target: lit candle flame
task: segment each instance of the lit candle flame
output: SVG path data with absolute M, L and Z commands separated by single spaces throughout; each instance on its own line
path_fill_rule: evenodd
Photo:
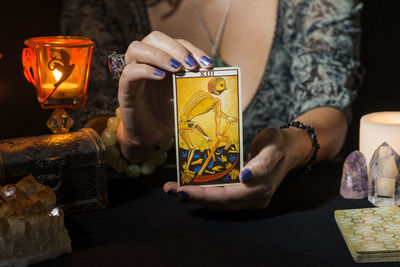
M 62 75 L 62 72 L 61 72 L 56 69 L 54 71 L 53 69 L 53 74 L 56 80 L 57 83 L 60 79 Z

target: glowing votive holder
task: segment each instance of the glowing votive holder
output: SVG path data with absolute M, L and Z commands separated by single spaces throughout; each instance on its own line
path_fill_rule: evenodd
M 86 92 L 92 54 L 94 43 L 89 39 L 85 37 L 67 36 L 52 36 L 48 37 L 37 37 L 29 39 L 25 41 L 26 48 L 23 49 L 22 60 L 26 79 L 34 85 L 42 108 L 47 109 L 55 108 L 55 111 L 47 122 L 48 127 L 55 133 L 63 133 L 68 132 L 73 123 L 72 119 L 68 115 L 62 108 L 83 108 L 86 100 Z

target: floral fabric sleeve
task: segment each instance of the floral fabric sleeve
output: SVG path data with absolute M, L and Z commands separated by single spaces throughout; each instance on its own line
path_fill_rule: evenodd
M 142 39 L 146 34 L 150 32 L 150 25 L 147 17 L 146 4 L 144 0 L 137 1 L 121 0 L 117 1 L 109 0 L 64 0 L 61 18 L 61 32 L 65 35 L 72 35 L 85 36 L 93 40 L 95 44 L 92 60 L 88 87 L 87 92 L 87 101 L 84 109 L 74 109 L 69 112 L 75 121 L 74 128 L 80 128 L 88 121 L 98 116 L 111 116 L 118 105 L 117 95 L 118 89 L 118 81 L 112 79 L 107 66 L 107 56 L 114 51 L 120 53 L 124 53 L 130 43 L 135 40 Z
M 305 112 L 314 108 L 324 106 L 334 107 L 344 112 L 349 120 L 351 116 L 350 105 L 361 82 L 362 72 L 359 60 L 359 44 L 360 32 L 359 17 L 362 4 L 355 5 L 353 0 L 321 0 L 319 1 L 307 1 L 299 3 L 297 16 L 287 18 L 287 24 L 294 24 L 290 28 L 295 30 L 294 39 L 291 54 L 293 58 L 290 70 L 292 77 L 290 84 L 290 92 L 294 97 L 294 104 L 289 117 L 293 119 Z

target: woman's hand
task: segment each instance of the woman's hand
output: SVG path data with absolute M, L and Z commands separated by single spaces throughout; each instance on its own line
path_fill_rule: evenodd
M 259 209 L 267 207 L 272 196 L 286 175 L 291 169 L 303 166 L 307 161 L 313 148 L 310 138 L 304 130 L 293 127 L 280 130 L 269 128 L 262 131 L 256 136 L 252 143 L 248 162 L 240 174 L 242 184 L 223 187 L 210 187 L 184 186 L 178 187 L 176 182 L 172 182 L 166 183 L 163 188 L 166 193 L 175 194 L 177 193 L 180 197 L 192 202 L 198 203 L 210 208 L 217 209 L 231 210 L 240 209 Z M 323 160 L 333 158 L 339 151 L 344 141 L 347 128 L 347 122 L 343 113 L 337 109 L 332 107 L 320 107 L 308 111 L 294 120 L 301 121 L 314 127 L 320 146 L 320 148 L 317 160 Z
M 125 54 L 125 59 L 126 65 L 121 75 L 119 83 L 119 88 L 118 97 L 122 119 L 118 131 L 118 137 L 121 147 L 122 152 L 127 159 L 131 161 L 135 161 L 142 160 L 146 155 L 146 153 L 140 153 L 136 148 L 142 148 L 142 152 L 148 151 L 148 147 L 154 145 L 173 132 L 174 127 L 173 118 L 173 93 L 172 88 L 171 73 L 186 69 L 193 70 L 199 67 L 208 68 L 213 66 L 212 62 L 204 52 L 187 41 L 174 39 L 160 32 L 154 31 L 148 35 L 141 41 L 135 41 L 131 43 Z
M 191 202 L 197 203 L 213 209 L 229 210 L 244 209 L 261 209 L 267 207 L 270 201 L 272 196 L 288 172 L 293 166 L 290 156 L 288 157 L 289 144 L 283 131 L 270 128 L 260 132 L 253 141 L 249 157 L 250 159 L 244 168 L 240 175 L 242 183 L 238 185 L 219 187 L 177 186 L 176 182 L 169 182 L 164 185 L 164 191 L 169 194 L 177 192 L 179 196 Z

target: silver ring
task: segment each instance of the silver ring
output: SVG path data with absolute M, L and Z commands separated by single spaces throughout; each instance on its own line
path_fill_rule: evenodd
M 124 60 L 124 54 L 118 54 L 118 53 L 114 51 L 108 57 L 108 66 L 110 71 L 112 75 L 115 79 L 120 79 L 121 74 L 126 64 Z

